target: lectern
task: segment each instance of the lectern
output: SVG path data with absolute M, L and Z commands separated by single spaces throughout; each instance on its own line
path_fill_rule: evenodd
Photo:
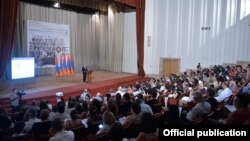
M 87 83 L 88 83 L 92 81 L 92 77 L 91 77 L 93 70 L 89 70 L 91 71 L 87 71 Z

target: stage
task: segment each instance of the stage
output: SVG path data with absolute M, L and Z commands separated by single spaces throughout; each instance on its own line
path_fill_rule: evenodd
M 23 89 L 26 94 L 23 98 L 26 104 L 30 104 L 32 100 L 49 100 L 53 105 L 56 101 L 55 93 L 60 91 L 64 93 L 64 98 L 66 99 L 70 96 L 78 96 L 82 93 L 84 88 L 88 88 L 92 96 L 95 96 L 97 92 L 101 92 L 102 94 L 106 94 L 110 88 L 117 89 L 118 86 L 131 85 L 135 84 L 136 81 L 143 81 L 149 79 L 146 77 L 141 77 L 136 74 L 126 73 L 117 73 L 101 71 L 94 71 L 92 74 L 92 81 L 88 83 L 82 83 L 82 73 L 76 73 L 75 75 L 71 76 L 58 77 L 52 76 L 40 76 L 32 79 L 22 80 L 13 80 L 5 82 L 0 84 L 0 104 L 9 109 L 9 95 L 12 91 L 13 88 L 18 88 Z

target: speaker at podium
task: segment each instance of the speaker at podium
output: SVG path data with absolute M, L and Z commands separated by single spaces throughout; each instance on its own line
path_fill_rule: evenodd
M 92 76 L 93 70 L 88 70 L 87 73 L 87 83 L 93 82 L 92 81 Z

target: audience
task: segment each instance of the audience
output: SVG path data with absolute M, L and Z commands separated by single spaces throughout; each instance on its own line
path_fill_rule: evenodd
M 66 131 L 63 129 L 71 130 L 82 125 L 81 119 L 87 119 L 87 129 L 89 134 L 97 134 L 108 133 L 111 141 L 125 141 L 124 134 L 127 138 L 128 131 L 122 128 L 128 127 L 132 124 L 141 125 L 141 132 L 135 136 L 137 141 L 144 140 L 158 140 L 156 124 L 173 125 L 183 125 L 191 123 L 195 124 L 205 120 L 204 124 L 210 124 L 207 121 L 213 120 L 217 122 L 223 118 L 225 124 L 243 125 L 244 124 L 249 125 L 250 121 L 249 98 L 249 90 L 250 84 L 245 77 L 245 72 L 240 66 L 234 67 L 228 67 L 216 66 L 211 69 L 201 69 L 196 72 L 194 71 L 188 72 L 178 75 L 171 74 L 169 77 L 162 77 L 158 79 L 153 78 L 146 82 L 139 82 L 134 86 L 119 87 L 116 94 L 113 89 L 107 96 L 107 102 L 100 94 L 92 100 L 90 96 L 83 95 L 69 98 L 66 105 L 63 100 L 53 106 L 51 112 L 46 101 L 37 102 L 36 100 L 32 102 L 32 106 L 23 106 L 19 112 L 10 117 L 1 107 L 0 110 L 0 130 L 7 130 L 15 128 L 15 132 L 12 137 L 24 136 L 27 133 L 32 133 L 34 139 L 37 139 L 41 135 L 49 133 L 49 128 L 51 128 L 50 133 L 55 135 L 49 140 L 74 140 L 74 133 L 71 131 Z M 153 113 L 156 113 L 154 109 L 155 104 L 164 105 L 165 97 L 169 98 L 172 96 L 177 99 L 177 103 L 173 105 L 169 103 L 168 107 L 164 111 L 164 117 L 161 121 L 159 117 L 154 118 Z M 220 114 L 224 110 L 217 111 L 220 106 L 225 109 L 227 109 L 226 105 L 231 102 L 226 102 L 229 98 L 236 110 L 225 116 L 216 116 L 216 118 L 209 116 L 212 113 Z M 184 110 L 185 119 L 181 118 L 179 108 Z M 116 118 L 123 123 L 123 127 L 120 122 L 116 122 Z M 189 108 L 184 107 L 188 104 Z M 103 127 L 97 127 L 101 124 Z M 124 117 L 120 120 L 120 116 Z M 133 94 L 137 95 L 134 98 Z M 102 106 L 106 108 L 101 109 Z M 178 102 L 180 99 L 180 105 Z M 193 105 L 189 105 L 191 102 Z M 25 123 L 21 121 L 26 121 Z

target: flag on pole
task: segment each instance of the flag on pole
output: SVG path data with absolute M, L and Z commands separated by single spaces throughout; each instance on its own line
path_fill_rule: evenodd
M 74 75 L 74 60 L 72 56 L 71 61 L 70 65 L 71 63 L 71 74 Z
M 63 73 L 65 77 L 67 74 L 67 66 L 66 59 L 66 55 L 64 55 L 63 58 Z
M 70 77 L 71 73 L 71 64 L 70 55 L 68 55 L 67 58 L 67 75 L 69 75 Z
M 55 75 L 57 78 L 60 74 L 60 70 L 58 62 L 58 59 L 56 55 L 55 58 L 55 69 L 56 73 L 55 71 Z
M 59 72 L 59 76 L 63 76 L 63 58 L 61 54 L 60 57 L 60 63 Z

